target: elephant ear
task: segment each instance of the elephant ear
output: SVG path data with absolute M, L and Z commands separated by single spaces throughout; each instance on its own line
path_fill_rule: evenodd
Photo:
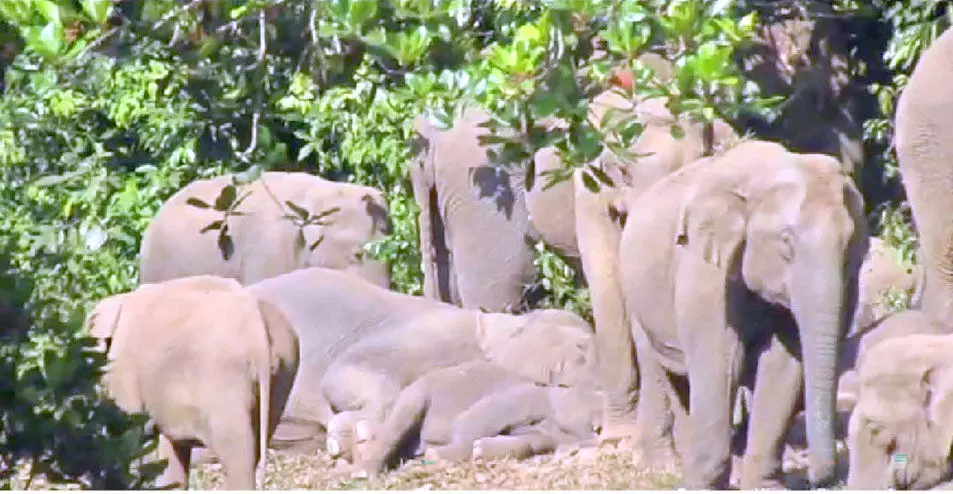
M 675 242 L 691 253 L 722 270 L 730 270 L 732 261 L 744 241 L 747 222 L 747 201 L 744 196 L 729 186 L 717 183 L 700 185 L 682 205 L 676 222 L 677 228 Z
M 127 294 L 119 294 L 102 299 L 95 307 L 91 313 L 87 318 L 85 325 L 85 330 L 89 336 L 98 340 L 106 340 L 112 337 L 118 325 L 124 299 Z
M 931 434 L 936 440 L 938 449 L 935 454 L 947 457 L 953 447 L 953 421 L 949 420 L 953 413 L 953 368 L 940 362 L 939 365 L 928 368 L 924 373 L 921 380 L 921 388 L 923 393 L 925 416 L 930 428 Z

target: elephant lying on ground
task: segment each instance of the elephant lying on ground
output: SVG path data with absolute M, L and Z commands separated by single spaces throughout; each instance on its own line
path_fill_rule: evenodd
M 506 434 L 510 438 L 488 440 L 477 456 L 510 454 L 516 456 L 534 454 L 567 442 L 594 439 L 602 418 L 604 404 L 600 392 L 588 391 L 593 377 L 582 375 L 565 375 L 567 387 L 543 386 L 486 360 L 475 360 L 456 366 L 435 370 L 421 377 L 404 389 L 382 423 L 365 418 L 355 422 L 354 435 L 357 452 L 354 465 L 374 475 L 403 457 L 417 456 L 434 447 L 431 454 L 445 459 L 458 460 L 469 458 L 474 449 L 474 441 Z
M 951 477 L 951 446 L 953 442 L 953 335 L 912 334 L 902 337 L 889 339 L 869 348 L 857 369 L 860 386 L 857 403 L 849 423 L 848 444 L 850 459 L 847 489 L 929 489 L 945 482 L 949 488 Z
M 626 204 L 629 214 L 622 236 L 620 278 L 639 353 L 650 352 L 654 362 L 673 378 L 676 414 L 688 418 L 691 437 L 685 463 L 686 483 L 689 487 L 726 488 L 730 470 L 731 407 L 746 352 L 757 351 L 752 410 L 741 482 L 743 489 L 778 485 L 784 435 L 795 410 L 804 378 L 808 441 L 811 453 L 811 478 L 815 485 L 834 481 L 834 413 L 838 351 L 854 312 L 858 272 L 866 249 L 866 229 L 861 195 L 833 157 L 792 153 L 776 143 L 750 141 L 739 144 L 716 158 L 705 158 L 666 177 Z M 659 383 L 642 381 L 642 392 Z
M 235 209 L 243 215 L 230 216 L 227 221 L 228 232 L 233 242 L 233 252 L 226 258 L 216 238 L 218 230 L 204 231 L 205 227 L 222 219 L 223 214 L 212 208 L 196 207 L 188 202 L 193 198 L 213 206 L 223 187 L 232 183 L 230 175 L 192 182 L 168 199 L 159 210 L 144 234 L 141 249 L 141 282 L 150 283 L 191 275 L 208 274 L 232 278 L 246 285 L 300 268 L 316 266 L 352 271 L 380 286 L 389 287 L 389 268 L 384 262 L 364 258 L 363 246 L 366 242 L 383 237 L 391 230 L 387 204 L 382 193 L 374 188 L 330 181 L 302 172 L 266 172 L 258 180 L 238 190 L 238 198 L 247 190 L 248 195 Z M 330 211 L 320 222 L 307 225 L 300 230 L 286 215 L 296 216 L 286 204 L 287 200 L 301 207 L 312 217 Z
M 335 414 L 344 411 L 356 411 L 379 423 L 403 389 L 421 376 L 438 368 L 454 366 L 470 360 L 485 358 L 516 374 L 548 384 L 571 382 L 572 377 L 593 364 L 592 329 L 578 316 L 563 310 L 542 310 L 520 315 L 497 314 L 457 308 L 441 302 L 388 291 L 349 273 L 322 268 L 307 268 L 265 280 L 249 287 L 252 293 L 279 306 L 298 332 L 302 355 L 300 369 L 284 416 L 273 441 L 278 446 L 316 446 L 322 444 L 327 426 Z
M 298 340 L 289 322 L 271 302 L 257 299 L 234 280 L 211 276 L 194 276 L 153 284 L 146 284 L 133 291 L 105 298 L 91 312 L 86 323 L 87 332 L 108 348 L 109 362 L 104 380 L 107 392 L 123 410 L 132 413 L 147 412 L 160 434 L 158 457 L 169 461 L 159 483 L 187 488 L 192 446 L 204 445 L 212 450 L 224 465 L 228 489 L 255 489 L 256 464 L 264 462 L 268 438 L 277 424 L 286 402 L 297 371 L 299 355 Z

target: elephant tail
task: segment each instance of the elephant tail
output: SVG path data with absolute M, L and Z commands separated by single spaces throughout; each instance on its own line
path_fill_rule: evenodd
M 270 425 L 271 401 L 272 393 L 271 388 L 272 366 L 272 340 L 269 330 L 269 312 L 265 310 L 259 300 L 257 306 L 260 311 L 260 330 L 264 340 L 259 349 L 257 363 L 259 400 L 259 418 L 258 436 L 260 475 L 256 464 L 256 484 L 263 488 L 264 482 L 264 476 L 267 464 L 267 450 Z

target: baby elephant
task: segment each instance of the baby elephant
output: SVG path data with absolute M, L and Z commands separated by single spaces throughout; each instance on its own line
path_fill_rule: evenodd
M 192 446 L 204 445 L 212 449 L 225 468 L 227 489 L 254 489 L 257 463 L 265 458 L 268 438 L 273 431 L 283 410 L 297 371 L 299 356 L 297 335 L 281 311 L 268 302 L 257 299 L 233 280 L 203 275 L 144 285 L 133 291 L 108 297 L 98 304 L 86 320 L 86 331 L 108 350 L 109 362 L 104 380 L 107 393 L 128 413 L 147 413 L 160 433 L 158 453 L 160 460 L 169 460 L 158 485 L 187 488 Z
M 951 447 L 953 443 L 953 335 L 911 334 L 884 340 L 864 352 L 858 368 L 859 393 L 857 402 L 849 422 L 848 433 L 849 462 L 848 489 L 928 489 L 951 479 Z
M 857 368 L 867 352 L 882 342 L 892 338 L 902 337 L 913 334 L 941 334 L 945 332 L 943 328 L 925 314 L 916 310 L 907 310 L 890 315 L 873 325 L 850 337 L 845 340 L 841 358 L 842 373 L 839 379 L 837 401 L 839 410 L 850 411 L 855 406 L 859 386 Z
M 595 439 L 601 422 L 604 404 L 602 394 L 584 386 L 566 387 L 541 385 L 485 360 L 475 360 L 457 366 L 431 371 L 403 390 L 382 425 L 367 419 L 359 420 L 354 429 L 354 460 L 358 468 L 372 475 L 395 463 L 402 457 L 415 456 L 427 450 L 429 456 L 450 460 L 462 460 L 472 457 L 524 457 L 549 451 L 559 445 Z

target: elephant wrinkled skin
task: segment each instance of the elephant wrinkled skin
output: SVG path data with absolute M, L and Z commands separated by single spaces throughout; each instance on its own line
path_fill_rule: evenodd
M 546 451 L 564 443 L 594 438 L 594 432 L 601 423 L 603 404 L 600 394 L 589 387 L 594 375 L 578 375 L 580 368 L 565 369 L 563 381 L 572 389 L 538 385 L 532 380 L 485 360 L 475 360 L 457 366 L 435 370 L 421 377 L 404 389 L 382 424 L 367 420 L 359 441 L 368 443 L 355 463 L 364 471 L 375 474 L 404 455 L 414 456 L 432 448 L 431 455 L 450 460 L 463 460 L 473 454 L 476 440 L 487 439 L 475 456 L 524 456 Z M 502 434 L 509 436 L 505 439 L 496 437 Z
M 953 329 L 953 222 L 950 217 L 953 206 L 953 90 L 948 86 L 953 78 L 953 31 L 948 30 L 941 35 L 922 53 L 897 103 L 895 122 L 895 145 L 902 182 L 911 206 L 913 219 L 919 233 L 920 249 L 919 254 L 924 273 L 924 284 L 920 298 L 920 307 L 949 331 Z
M 96 306 L 87 319 L 86 331 L 108 348 L 109 363 L 103 380 L 108 393 L 123 410 L 132 413 L 147 412 L 160 432 L 158 456 L 169 461 L 159 484 L 187 487 L 192 446 L 204 445 L 213 451 L 224 465 L 227 487 L 231 489 L 255 489 L 256 464 L 264 462 L 268 439 L 284 408 L 297 371 L 299 355 L 298 340 L 292 327 L 281 311 L 269 302 L 257 299 L 233 280 L 210 276 L 194 276 L 153 284 L 146 284 L 133 291 L 105 298 Z
M 227 224 L 234 248 L 227 260 L 216 241 L 217 230 L 202 233 L 205 227 L 223 218 L 221 212 L 187 204 L 192 197 L 213 205 L 222 189 L 232 181 L 230 175 L 192 182 L 168 199 L 159 210 L 144 234 L 141 249 L 141 282 L 146 283 L 163 281 L 183 276 L 209 274 L 235 279 L 244 285 L 297 269 L 316 266 L 352 271 L 380 286 L 389 287 L 389 268 L 385 263 L 364 257 L 363 246 L 366 242 L 383 237 L 391 230 L 387 207 L 382 193 L 374 188 L 330 181 L 302 172 L 267 172 L 237 193 L 240 198 L 246 189 L 249 194 L 236 208 L 242 215 L 228 217 Z M 304 208 L 312 216 L 338 208 L 316 224 L 309 224 L 299 231 L 298 226 L 282 216 L 290 213 L 286 200 Z
M 320 446 L 323 434 L 334 415 L 343 411 L 354 411 L 379 423 L 404 388 L 421 376 L 435 369 L 457 365 L 473 359 L 486 358 L 512 372 L 543 383 L 556 385 L 569 383 L 580 369 L 593 365 L 592 328 L 577 316 L 564 310 L 539 310 L 520 315 L 488 313 L 454 307 L 442 302 L 388 291 L 349 273 L 322 268 L 307 268 L 265 280 L 249 287 L 251 292 L 281 308 L 298 333 L 301 347 L 301 365 L 286 411 L 273 442 L 279 447 L 294 447 L 309 444 Z
M 910 334 L 906 336 L 888 339 L 868 349 L 858 368 L 859 390 L 857 404 L 850 419 L 848 437 L 850 467 L 847 484 L 848 489 L 928 489 L 951 480 L 951 446 L 953 442 L 953 368 L 950 357 L 953 353 L 953 335 Z
M 832 157 L 791 153 L 779 144 L 751 140 L 733 147 L 717 158 L 704 158 L 662 179 L 642 195 L 626 203 L 629 213 L 622 235 L 620 276 L 638 350 L 646 349 L 674 379 L 678 393 L 676 415 L 688 414 L 691 434 L 685 470 L 688 487 L 725 488 L 730 476 L 731 405 L 746 352 L 759 348 L 749 432 L 741 482 L 743 488 L 777 486 L 784 434 L 791 420 L 804 379 L 812 483 L 829 484 L 834 477 L 834 416 L 837 352 L 850 321 L 856 300 L 857 276 L 867 246 L 861 194 Z
M 424 295 L 429 298 L 445 301 L 467 308 L 480 308 L 492 312 L 517 310 L 523 299 L 523 288 L 534 280 L 534 254 L 521 174 L 511 174 L 506 168 L 494 166 L 487 151 L 491 149 L 480 144 L 480 137 L 488 135 L 489 130 L 478 125 L 490 119 L 490 115 L 481 109 L 466 107 L 450 129 L 438 129 L 421 116 L 415 122 L 416 137 L 413 142 L 418 158 L 409 167 L 414 196 L 420 210 L 418 223 L 424 279 Z

